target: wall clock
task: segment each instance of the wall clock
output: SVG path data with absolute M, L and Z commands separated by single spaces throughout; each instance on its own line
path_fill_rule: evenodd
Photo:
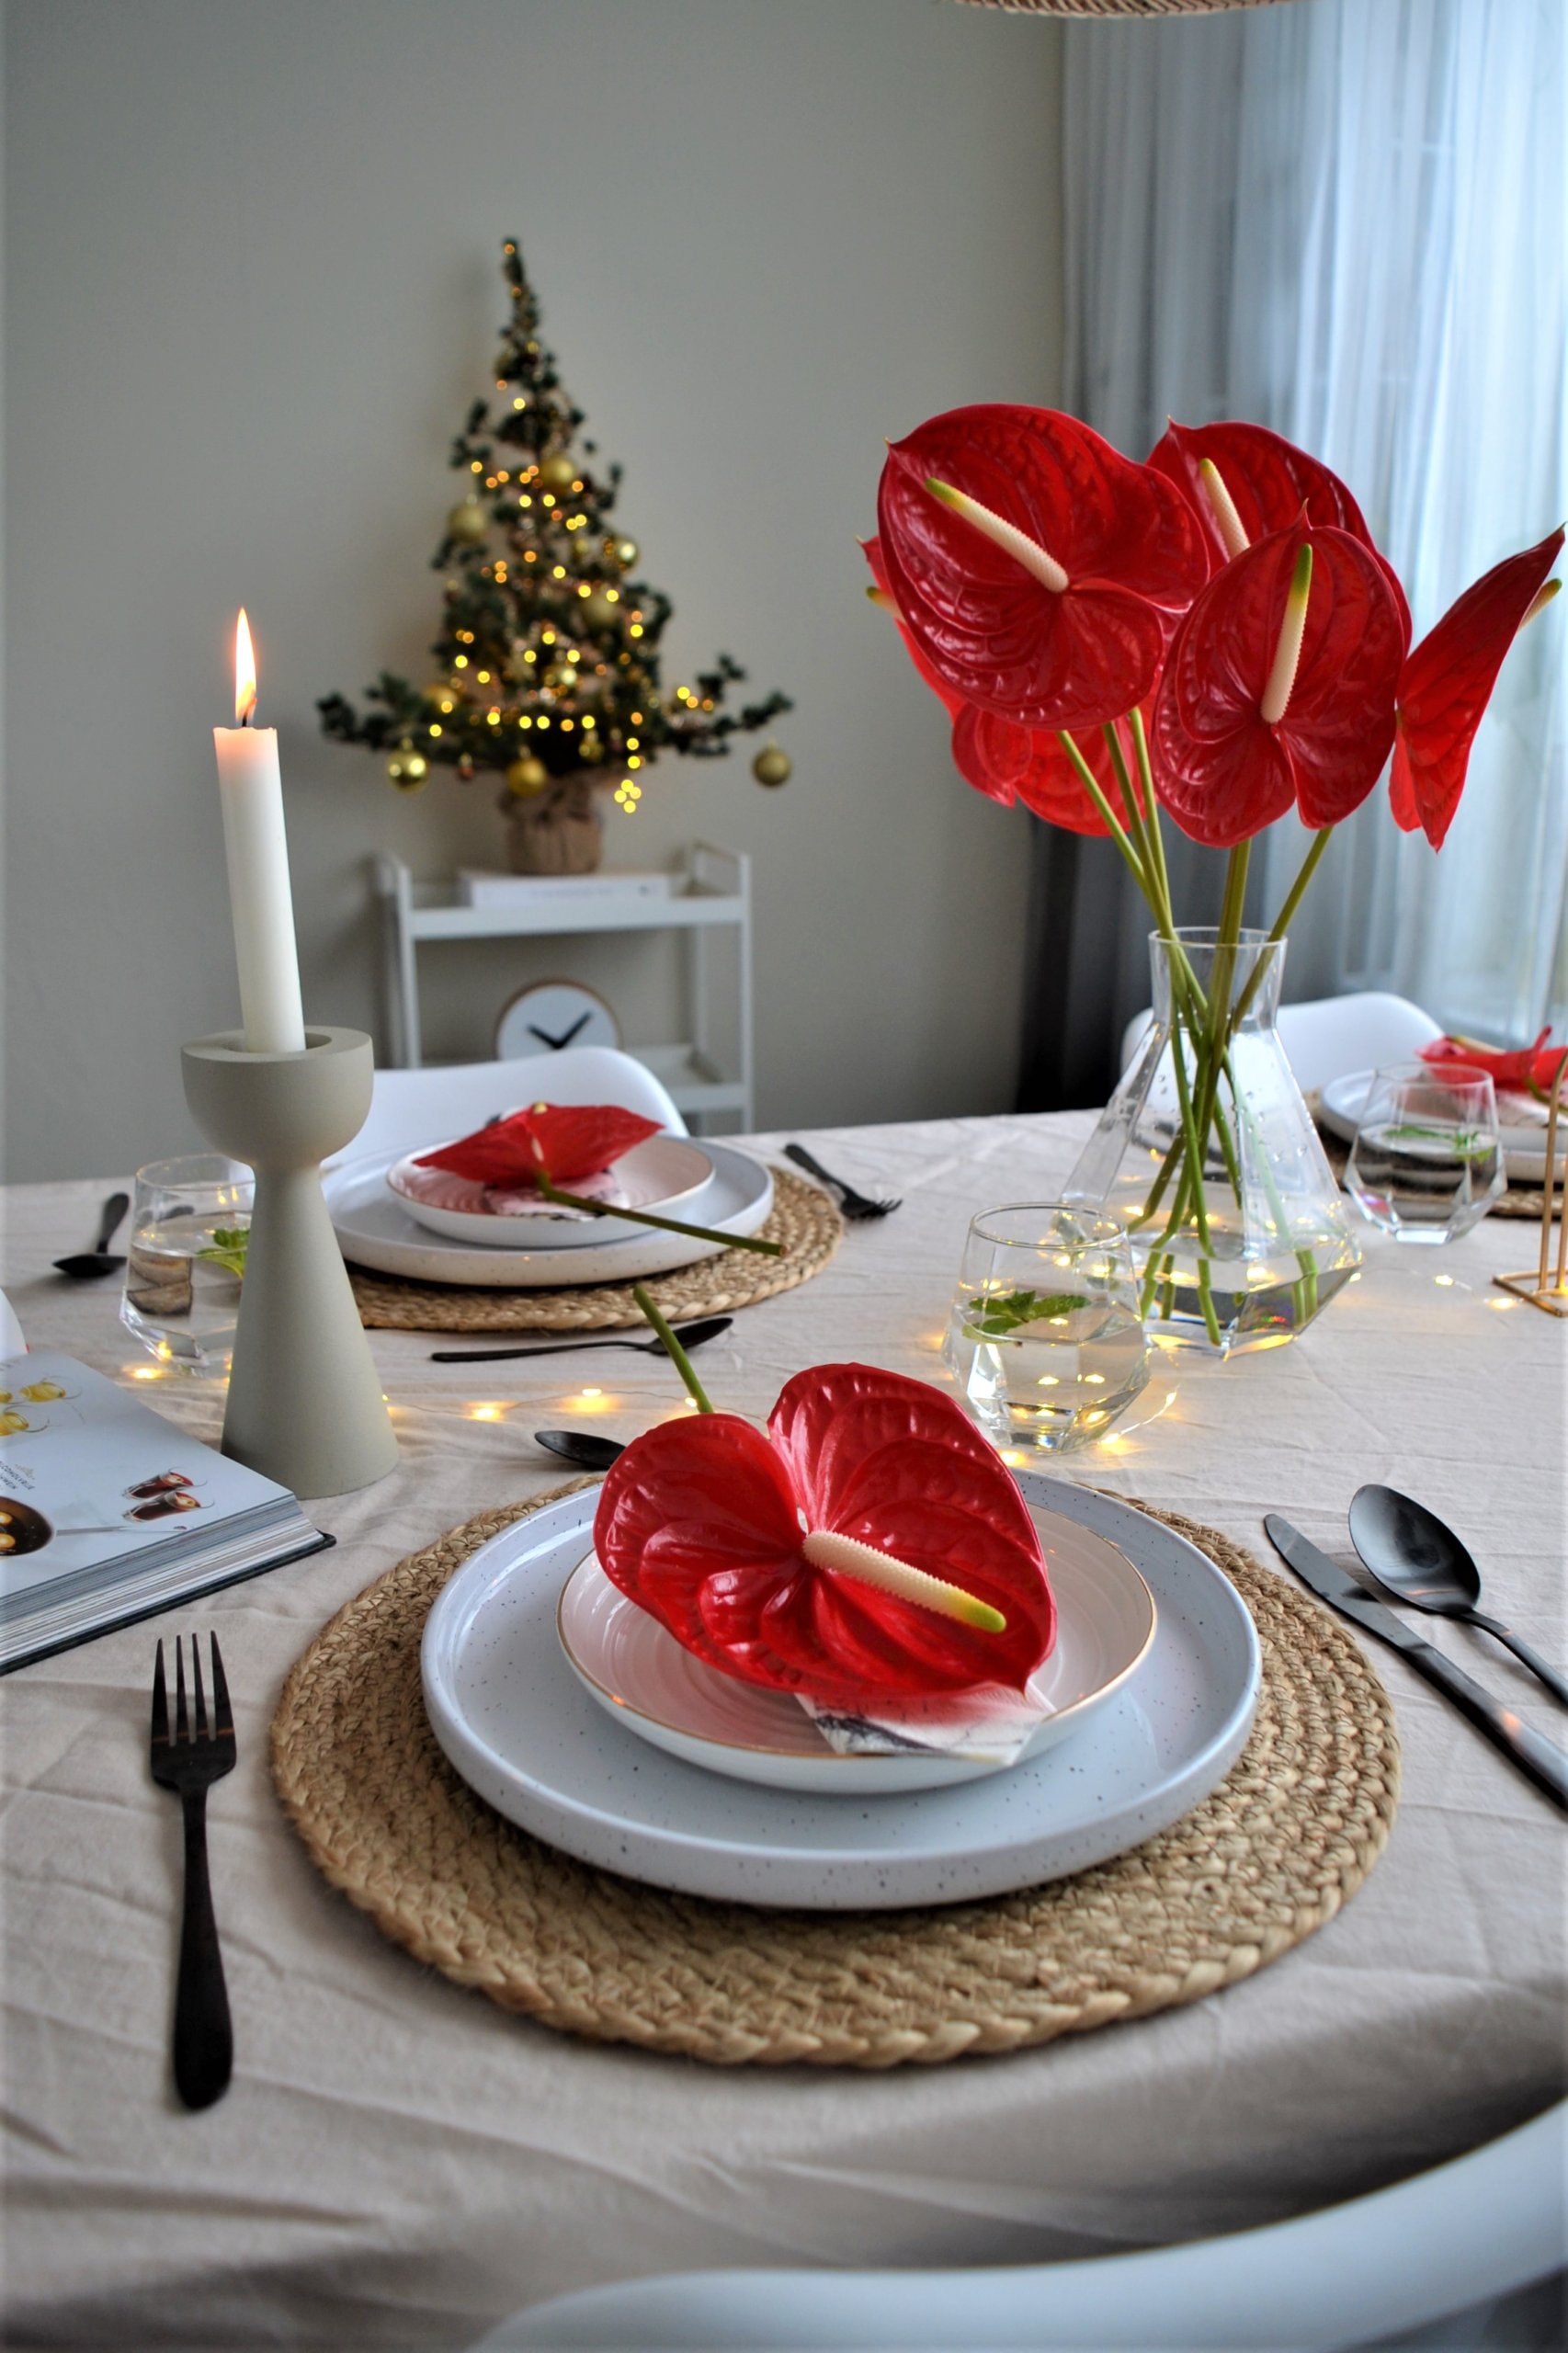
M 497 1059 L 516 1059 L 577 1047 L 604 1046 L 619 1048 L 621 1040 L 618 1020 L 609 1004 L 594 990 L 576 981 L 543 980 L 528 983 L 506 1003 L 496 1023 L 494 1051 Z

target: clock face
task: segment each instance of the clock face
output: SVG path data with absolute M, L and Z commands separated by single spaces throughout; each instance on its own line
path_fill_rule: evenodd
M 527 985 L 506 1004 L 498 1019 L 495 1036 L 495 1058 L 505 1060 L 528 1058 L 573 1047 L 620 1046 L 619 1028 L 610 1006 L 592 989 L 573 981 L 542 981 Z

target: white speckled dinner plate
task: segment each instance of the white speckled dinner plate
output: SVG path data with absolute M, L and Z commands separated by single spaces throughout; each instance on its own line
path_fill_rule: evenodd
M 427 1620 L 421 1656 L 426 1703 L 438 1744 L 467 1782 L 509 1820 L 584 1861 L 666 1888 L 708 1897 L 836 1911 L 971 1900 L 1063 1876 L 1121 1854 L 1180 1818 L 1218 1785 L 1244 1748 L 1256 1709 L 1260 1658 L 1253 1622 L 1233 1586 L 1202 1553 L 1162 1524 L 1117 1501 L 1030 1471 L 1017 1480 L 1047 1538 L 1052 1514 L 1109 1539 L 1147 1581 L 1159 1616 L 1155 1637 L 1136 1670 L 1072 1739 L 1008 1770 L 954 1788 L 856 1799 L 781 1791 L 719 1775 L 657 1751 L 608 1717 L 569 1668 L 556 1636 L 557 1597 L 590 1542 L 597 1488 L 566 1496 L 491 1540 L 445 1586 Z
M 695 1657 L 657 1620 L 612 1584 L 594 1553 L 580 1563 L 563 1586 L 557 1609 L 558 1635 L 568 1662 L 609 1717 L 657 1748 L 708 1769 L 781 1790 L 855 1798 L 946 1787 L 1010 1769 L 1076 1732 L 1135 1670 L 1154 1637 L 1157 1615 L 1148 1586 L 1116 1545 L 1057 1514 L 1038 1514 L 1058 1612 L 1057 1637 L 1051 1654 L 1029 1680 L 1028 1697 L 1041 1712 L 1020 1756 L 915 1747 L 885 1753 L 837 1753 L 792 1696 L 744 1682 Z
M 324 1171 L 323 1188 L 331 1219 L 346 1259 L 378 1271 L 453 1285 L 497 1288 L 558 1288 L 575 1283 L 629 1280 L 693 1264 L 720 1251 L 725 1245 L 646 1227 L 618 1239 L 530 1249 L 487 1247 L 429 1232 L 386 1187 L 387 1171 L 403 1154 L 382 1150 Z M 750 1236 L 767 1222 L 775 1198 L 771 1172 L 757 1160 L 718 1141 L 704 1139 L 701 1149 L 713 1165 L 710 1178 L 682 1208 L 691 1221 L 727 1234 Z

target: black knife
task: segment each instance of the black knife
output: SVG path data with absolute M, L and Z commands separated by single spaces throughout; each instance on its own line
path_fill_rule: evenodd
M 1404 1624 L 1390 1608 L 1372 1598 L 1353 1574 L 1337 1564 L 1279 1515 L 1269 1514 L 1263 1524 L 1272 1544 L 1293 1571 L 1321 1599 L 1401 1653 L 1412 1668 L 1439 1690 L 1562 1810 L 1568 1811 L 1568 1754 L 1526 1723 L 1520 1717 Z

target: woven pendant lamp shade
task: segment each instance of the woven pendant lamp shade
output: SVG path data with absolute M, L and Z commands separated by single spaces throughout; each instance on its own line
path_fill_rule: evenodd
M 960 4 L 1002 9 L 1011 13 L 1030 13 L 1059 17 L 1086 18 L 1153 18 L 1283 4 L 1283 0 L 960 0 Z

